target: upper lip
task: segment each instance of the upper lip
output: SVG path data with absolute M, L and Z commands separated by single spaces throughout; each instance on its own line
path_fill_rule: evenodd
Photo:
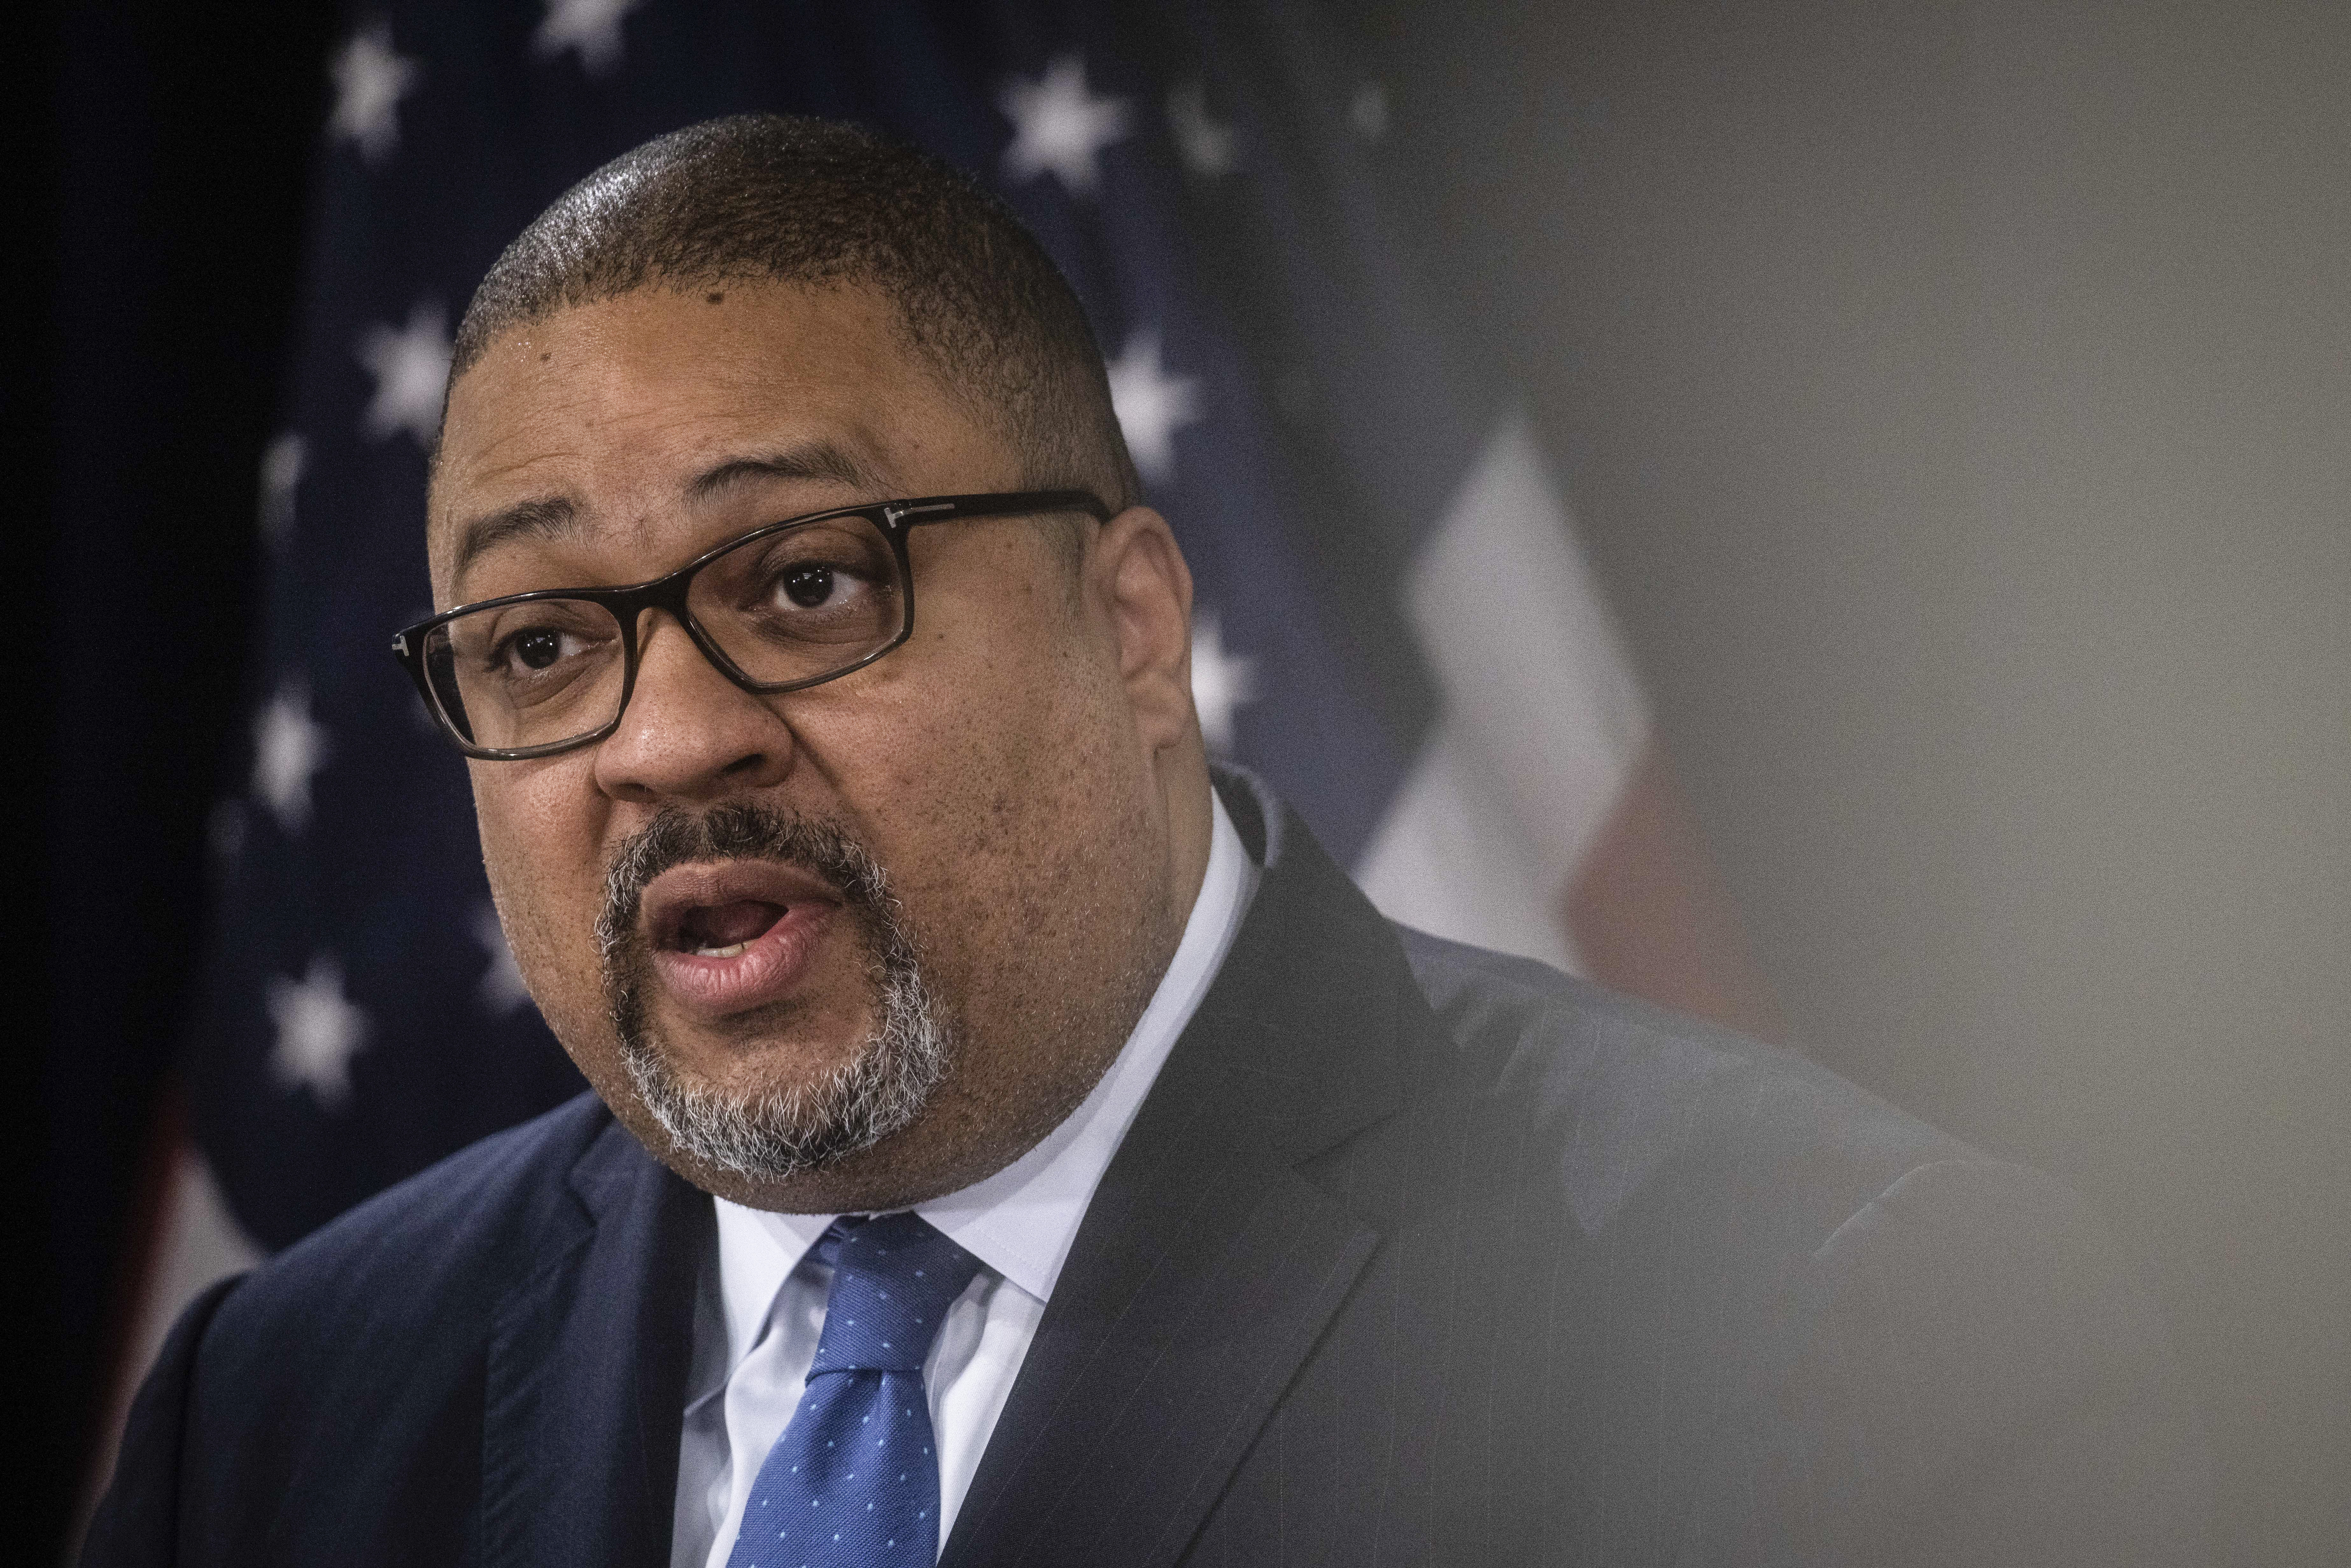
M 649 940 L 656 950 L 681 946 L 681 927 L 695 910 L 746 901 L 771 904 L 785 909 L 812 904 L 838 904 L 840 893 L 815 873 L 786 862 L 754 860 L 734 860 L 684 864 L 662 873 L 646 886 L 641 904 L 641 917 Z

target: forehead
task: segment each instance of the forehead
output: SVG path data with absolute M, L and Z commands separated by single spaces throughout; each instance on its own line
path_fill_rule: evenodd
M 430 500 L 428 539 L 436 590 L 448 589 L 465 540 L 480 536 L 483 518 L 520 515 L 558 518 L 578 537 L 633 538 L 652 549 L 693 531 L 715 492 L 704 481 L 722 471 L 750 481 L 716 486 L 771 508 L 804 498 L 811 507 L 874 496 L 998 487 L 1017 481 L 1018 465 L 994 429 L 983 428 L 909 350 L 893 305 L 872 287 L 729 283 L 688 289 L 650 288 L 568 309 L 500 335 L 453 388 Z

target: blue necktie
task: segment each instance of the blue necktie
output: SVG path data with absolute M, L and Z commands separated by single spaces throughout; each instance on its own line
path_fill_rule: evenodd
M 932 1568 L 937 1555 L 941 1483 L 922 1367 L 948 1308 L 976 1276 L 979 1261 L 910 1211 L 863 1220 L 844 1217 L 827 1230 L 813 1250 L 834 1270 L 824 1325 L 802 1396 L 756 1477 L 727 1568 Z

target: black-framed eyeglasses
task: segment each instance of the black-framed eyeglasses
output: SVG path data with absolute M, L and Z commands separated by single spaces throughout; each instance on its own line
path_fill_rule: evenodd
M 663 577 L 632 586 L 550 589 L 504 596 L 453 609 L 401 631 L 392 646 L 441 727 L 468 757 L 523 760 L 593 744 L 616 730 L 638 674 L 640 622 L 647 610 L 667 611 L 716 669 L 746 691 L 766 695 L 802 689 L 864 667 L 906 642 L 914 627 L 908 531 L 920 525 L 960 519 L 1079 511 L 1107 522 L 1111 510 L 1088 491 L 1050 490 L 881 500 L 789 518 L 729 539 Z

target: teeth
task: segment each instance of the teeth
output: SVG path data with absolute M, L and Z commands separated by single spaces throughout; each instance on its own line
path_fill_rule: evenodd
M 749 944 L 739 942 L 724 947 L 704 947 L 695 949 L 695 956 L 710 958 L 723 958 L 731 957 L 743 952 Z

